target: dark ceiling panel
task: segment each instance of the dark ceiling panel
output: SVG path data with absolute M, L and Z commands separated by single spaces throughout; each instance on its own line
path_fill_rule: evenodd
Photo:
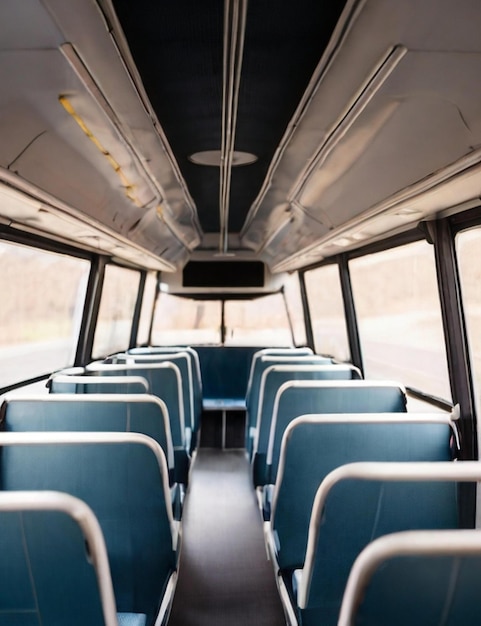
M 223 15 L 224 0 L 114 0 L 114 5 L 147 92 L 194 200 L 204 232 L 219 232 L 219 171 L 217 167 L 190 164 L 187 156 L 200 151 L 221 149 Z M 234 168 L 232 174 L 229 231 L 240 232 L 249 208 L 258 194 L 275 151 L 330 37 L 344 5 L 344 0 L 321 1 L 317 0 L 277 1 L 257 0 L 249 2 L 237 122 L 236 150 L 251 152 L 259 157 L 255 164 Z

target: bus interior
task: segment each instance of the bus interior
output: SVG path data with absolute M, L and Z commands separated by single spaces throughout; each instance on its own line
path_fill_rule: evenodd
M 481 385 L 481 4 L 475 0 L 277 0 L 0 0 L 0 552 L 0 626 L 248 626 L 396 626 L 400 624 L 480 624 L 481 610 L 478 588 L 481 553 L 477 416 Z

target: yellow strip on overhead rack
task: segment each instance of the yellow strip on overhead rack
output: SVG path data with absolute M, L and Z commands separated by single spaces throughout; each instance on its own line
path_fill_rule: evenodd
M 134 192 L 135 186 L 129 182 L 119 163 L 116 160 L 102 145 L 90 130 L 83 120 L 77 113 L 72 105 L 66 96 L 59 96 L 59 102 L 70 116 L 74 119 L 85 134 L 93 143 L 96 147 L 103 155 L 107 160 L 120 179 L 126 196 L 131 201 L 137 206 L 141 208 L 142 204 L 136 196 Z

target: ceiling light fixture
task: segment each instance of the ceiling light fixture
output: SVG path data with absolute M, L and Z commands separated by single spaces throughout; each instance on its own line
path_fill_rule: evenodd
M 199 165 L 220 167 L 222 158 L 222 154 L 220 150 L 208 150 L 195 153 L 189 156 L 188 159 L 193 163 Z M 232 167 L 247 165 L 251 164 L 257 161 L 258 157 L 252 153 L 237 151 L 232 152 Z

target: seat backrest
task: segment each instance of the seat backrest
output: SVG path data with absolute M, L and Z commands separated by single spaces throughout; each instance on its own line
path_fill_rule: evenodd
M 192 373 L 194 389 L 194 400 L 196 404 L 196 412 L 202 413 L 202 399 L 203 395 L 202 388 L 202 380 L 199 355 L 195 349 L 189 346 L 150 346 L 148 347 L 142 347 L 132 348 L 127 351 L 128 354 L 139 355 L 150 355 L 154 356 L 158 354 L 165 354 L 181 352 L 186 352 L 190 356 L 192 364 Z
M 476 462 L 392 463 L 355 463 L 342 466 L 328 474 L 321 484 L 316 494 L 311 516 L 305 564 L 300 577 L 298 604 L 302 615 L 309 615 L 308 622 L 315 622 L 335 626 L 337 619 L 333 614 L 333 608 L 338 614 L 349 573 L 357 556 L 369 542 L 381 536 L 407 530 L 433 530 L 458 528 L 458 509 L 457 484 L 461 482 L 481 482 L 481 464 Z
M 255 422 L 259 405 L 259 401 L 262 382 L 262 376 L 265 371 L 274 365 L 327 365 L 332 364 L 331 359 L 311 354 L 303 354 L 299 355 L 295 353 L 294 355 L 267 355 L 259 357 L 255 362 L 252 380 L 249 392 L 246 396 L 246 410 L 248 422 L 251 426 Z
M 130 377 L 126 376 L 107 377 L 101 376 L 72 376 L 60 374 L 51 377 L 48 382 L 49 392 L 54 393 L 98 394 L 101 393 L 107 393 L 111 394 L 122 393 L 131 394 L 136 393 L 140 393 L 144 394 L 149 393 L 148 383 L 142 376 L 134 376 Z
M 269 432 L 265 432 L 261 424 L 253 461 L 254 485 L 274 484 L 276 479 L 282 437 L 288 425 L 298 416 L 313 413 L 317 414 L 401 412 L 406 412 L 406 397 L 404 389 L 398 383 L 357 380 L 308 381 L 302 380 L 284 382 L 278 389 L 274 402 Z
M 261 428 L 263 438 L 268 441 L 269 431 L 277 392 L 283 383 L 293 380 L 341 380 L 362 379 L 361 373 L 358 368 L 350 365 L 315 363 L 297 363 L 291 364 L 278 364 L 270 365 L 262 371 L 259 387 L 257 409 L 255 415 L 250 415 L 250 419 L 247 425 L 246 448 L 250 457 L 254 448 L 258 448 L 258 438 Z
M 55 394 L 44 396 L 22 396 L 16 397 L 4 396 L 0 409 L 0 429 L 9 432 L 61 432 L 65 431 L 98 432 L 138 432 L 149 436 L 158 442 L 165 454 L 171 478 L 175 479 L 174 455 L 168 413 L 165 404 L 157 396 L 138 394 L 92 394 L 87 396 L 76 394 Z
M 193 365 L 191 355 L 184 351 L 182 352 L 172 352 L 165 354 L 139 354 L 125 353 L 114 355 L 114 362 L 120 364 L 143 364 L 148 365 L 156 363 L 174 363 L 179 369 L 181 377 L 181 383 L 184 411 L 185 425 L 193 432 L 197 430 L 200 414 L 195 414 L 199 404 L 194 401 L 194 384 Z
M 190 454 L 192 433 L 190 427 L 186 427 L 181 373 L 177 364 L 170 362 L 154 363 L 104 364 L 95 362 L 86 366 L 88 374 L 103 376 L 142 376 L 147 380 L 152 394 L 163 400 L 167 408 L 170 424 L 171 433 L 174 449 L 176 481 L 187 485 L 190 462 Z
M 106 543 L 118 612 L 145 613 L 148 625 L 153 623 L 170 580 L 176 568 L 176 530 L 173 522 L 168 481 L 168 470 L 164 454 L 158 443 L 151 438 L 137 433 L 81 433 L 77 432 L 59 433 L 7 433 L 0 433 L 1 486 L 3 490 L 54 490 L 68 493 L 86 502 L 98 519 Z
M 253 353 L 251 360 L 248 378 L 246 396 L 246 402 L 249 399 L 252 382 L 254 378 L 257 360 L 264 356 L 270 356 L 274 357 L 279 356 L 297 356 L 312 355 L 313 353 L 312 349 L 308 347 L 288 347 L 284 348 L 263 348 Z
M 351 571 L 344 595 L 338 626 L 375 626 L 387 624 L 391 626 L 423 626 L 430 624 L 477 626 L 481 621 L 481 603 L 479 599 L 479 582 L 481 578 L 481 535 L 479 530 L 441 530 L 437 531 L 408 531 L 394 534 L 377 539 L 367 546 L 359 556 Z
M 203 400 L 209 405 L 213 402 L 221 400 L 238 405 L 242 403 L 245 405 L 246 392 L 252 355 L 259 348 L 247 345 L 228 346 L 224 345 L 206 345 L 195 347 L 199 357 L 203 383 Z
M 115 603 L 108 559 L 102 532 L 92 510 L 83 502 L 63 492 L 22 492 L 0 493 L 0 600 L 2 624 L 68 624 L 74 626 L 118 626 Z
M 187 448 L 185 417 L 182 389 L 182 380 L 179 368 L 176 364 L 169 362 L 153 363 L 108 364 L 96 362 L 86 366 L 86 370 L 89 375 L 102 376 L 142 376 L 147 380 L 151 393 L 164 401 L 168 410 L 174 447 L 180 447 Z
M 377 414 L 365 414 L 303 416 L 290 423 L 283 440 L 278 476 L 274 491 L 270 527 L 277 544 L 277 559 L 282 570 L 299 569 L 304 563 L 311 512 L 315 496 L 320 484 L 331 471 L 348 463 L 364 461 L 386 461 L 393 462 L 420 461 L 449 461 L 453 458 L 450 441 L 455 429 L 449 415 L 441 414 Z

